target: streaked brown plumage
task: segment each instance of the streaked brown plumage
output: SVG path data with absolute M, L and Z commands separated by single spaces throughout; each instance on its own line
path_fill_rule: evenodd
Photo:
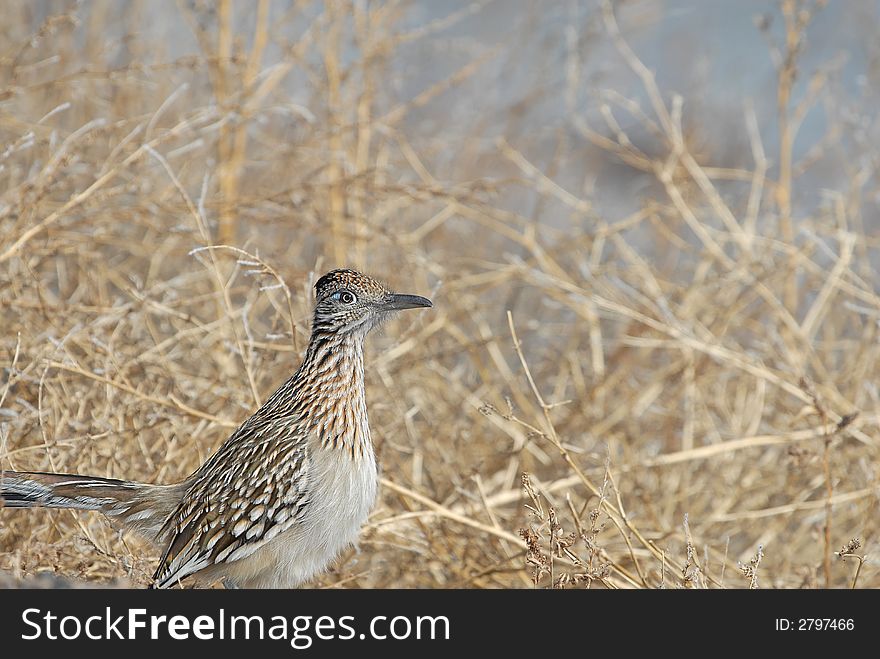
M 427 298 L 392 293 L 376 280 L 351 270 L 333 270 L 318 280 L 311 338 L 301 367 L 197 470 L 180 484 L 157 485 L 75 475 L 10 472 L 0 472 L 0 504 L 9 507 L 39 506 L 103 511 L 117 525 L 135 530 L 165 549 L 154 577 L 154 586 L 165 587 L 193 575 L 199 580 L 225 579 L 227 584 L 245 587 L 292 587 L 312 578 L 354 540 L 375 499 L 378 477 L 368 423 L 364 384 L 363 347 L 365 337 L 390 311 L 433 306 Z

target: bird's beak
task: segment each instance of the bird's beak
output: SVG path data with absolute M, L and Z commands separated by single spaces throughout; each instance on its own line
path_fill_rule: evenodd
M 433 307 L 432 302 L 427 298 L 415 295 L 401 294 L 390 294 L 384 303 L 380 307 L 382 311 L 395 311 L 414 308 L 418 308 Z

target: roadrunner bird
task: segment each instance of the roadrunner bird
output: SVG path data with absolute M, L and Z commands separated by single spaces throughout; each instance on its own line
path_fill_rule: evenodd
M 322 571 L 343 549 L 352 544 L 373 505 L 377 491 L 377 467 L 368 424 L 364 385 L 363 345 L 366 335 L 393 311 L 433 306 L 425 297 L 393 293 L 377 281 L 353 270 L 332 270 L 318 280 L 311 338 L 300 368 L 270 398 L 227 439 L 213 456 L 180 484 L 160 485 L 78 475 L 0 471 L 0 506 L 65 508 L 101 511 L 116 525 L 136 531 L 165 549 L 153 578 L 155 587 L 166 587 L 193 575 L 198 582 L 222 579 L 227 585 L 252 588 L 296 587 Z

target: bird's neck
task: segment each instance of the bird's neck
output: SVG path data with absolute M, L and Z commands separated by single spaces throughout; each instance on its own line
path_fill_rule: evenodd
M 364 337 L 359 335 L 326 335 L 316 331 L 312 336 L 303 363 L 295 376 L 298 406 L 303 418 L 323 448 L 343 450 L 356 458 L 372 450 L 365 397 L 363 351 Z

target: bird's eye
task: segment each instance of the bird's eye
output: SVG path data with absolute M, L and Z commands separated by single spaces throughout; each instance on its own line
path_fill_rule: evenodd
M 348 291 L 342 290 L 344 291 L 338 291 L 332 295 L 332 299 L 339 301 L 345 304 L 350 304 L 354 303 L 356 299 L 354 294 Z

